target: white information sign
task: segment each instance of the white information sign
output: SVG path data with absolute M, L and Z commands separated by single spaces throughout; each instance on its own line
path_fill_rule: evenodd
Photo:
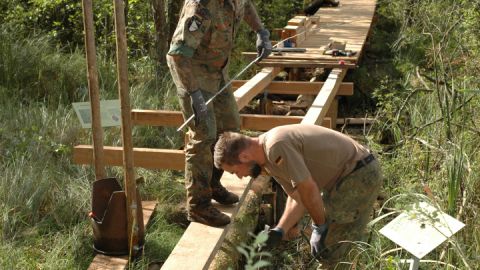
M 425 202 L 421 202 L 418 204 L 414 205 L 412 209 L 406 212 L 401 214 L 380 230 L 379 232 L 409 252 L 417 258 L 420 259 L 426 255 L 448 238 L 464 227 L 466 225 L 461 222 Z
M 104 100 L 100 102 L 101 126 L 104 127 L 120 126 L 121 122 L 121 117 L 120 100 Z M 91 111 L 91 107 L 90 102 L 81 102 L 77 103 L 72 103 L 74 109 L 80 121 L 83 128 L 91 128 L 92 120 Z

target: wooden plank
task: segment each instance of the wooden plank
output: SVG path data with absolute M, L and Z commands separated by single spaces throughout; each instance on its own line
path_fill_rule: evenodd
M 331 126 L 328 128 L 334 129 L 336 128 L 336 124 L 338 113 L 338 98 L 334 96 L 333 100 L 332 100 L 326 115 L 324 116 L 331 119 Z
M 100 254 L 99 254 L 94 257 L 94 259 L 88 268 L 88 270 L 124 270 L 128 264 L 128 256 L 116 257 L 108 256 Z
M 357 68 L 356 64 L 347 62 L 343 63 L 321 60 L 313 60 L 309 61 L 301 60 L 291 60 L 279 59 L 281 60 L 267 58 L 267 59 L 260 61 L 257 65 L 264 67 L 273 67 L 288 68 L 286 67 L 295 68 L 335 68 L 346 69 L 344 68 L 352 69 Z
M 237 102 L 238 109 L 240 110 L 244 107 L 251 101 L 253 97 L 262 92 L 264 88 L 272 82 L 273 78 L 277 75 L 280 70 L 278 68 L 274 68 L 268 67 L 269 68 L 264 68 L 245 84 L 243 85 L 234 92 L 234 95 Z
M 264 91 L 270 94 L 288 94 L 297 95 L 301 94 L 314 95 L 318 94 L 319 90 L 324 86 L 324 82 L 293 81 L 292 81 L 273 81 L 266 87 Z M 348 96 L 353 95 L 354 88 L 353 87 L 353 83 L 349 82 L 342 82 L 338 90 L 337 95 L 340 96 Z M 246 83 L 246 80 L 237 80 L 232 82 L 232 86 L 234 89 L 240 87 Z
M 341 60 L 351 63 L 355 63 L 357 59 L 356 56 L 333 56 L 324 54 L 325 49 L 306 49 L 306 52 L 283 52 L 279 55 L 274 52 L 270 55 L 264 60 L 304 60 L 308 62 L 314 60 L 323 60 L 327 63 L 336 63 Z M 252 61 L 257 57 L 257 52 L 242 52 L 242 56 L 247 60 Z
M 230 224 L 223 228 L 217 228 L 208 226 L 194 222 L 192 222 L 187 229 L 165 262 L 161 269 L 164 270 L 192 270 L 207 269 L 215 256 L 231 225 Z M 249 179 L 240 179 L 233 175 L 225 172 L 221 180 L 222 184 L 230 191 L 236 194 L 240 197 L 240 202 L 232 206 L 222 206 L 212 201 L 215 207 L 219 208 L 222 212 L 228 215 L 234 220 L 240 206 L 245 199 L 251 184 L 253 180 Z
M 102 255 L 103 254 L 97 254 L 88 268 L 88 270 L 122 270 L 127 268 L 128 262 L 128 256 L 122 256 L 118 257 Z M 157 204 L 157 201 L 142 201 L 143 217 L 144 224 L 148 224 Z
M 98 73 L 96 55 L 93 15 L 93 9 L 92 0 L 82 0 L 85 41 L 88 85 L 90 101 L 92 124 L 91 123 L 92 131 L 92 139 L 94 147 L 94 165 L 96 180 L 106 178 L 106 174 L 104 166 L 103 141 L 103 130 L 101 125 L 100 108 L 100 97 L 98 77 Z
M 183 150 L 156 149 L 148 148 L 133 148 L 133 156 L 134 166 L 151 169 L 161 169 L 184 170 L 185 166 L 185 158 Z M 289 116 L 248 115 L 244 115 L 241 119 L 242 128 L 245 129 L 265 131 L 277 126 L 296 123 L 300 123 L 303 117 Z M 91 145 L 79 145 L 74 147 L 73 156 L 73 160 L 75 164 L 93 164 L 93 149 Z M 104 146 L 105 164 L 111 166 L 122 166 L 122 157 L 123 151 L 121 147 Z M 157 114 L 152 114 L 152 111 L 148 111 L 148 115 L 153 118 L 146 121 L 147 123 L 155 125 L 162 125 L 162 113 L 165 111 L 157 111 Z M 330 126 L 332 120 L 326 118 L 321 125 Z M 142 110 L 135 113 L 141 114 Z M 177 113 L 181 116 L 180 112 Z
M 314 124 L 318 125 L 323 122 L 323 118 L 324 118 L 328 110 L 331 103 L 334 98 L 347 71 L 346 69 L 333 69 L 329 75 L 324 85 L 321 89 L 315 100 L 302 121 L 302 123 L 309 124 Z
M 130 256 L 136 255 L 135 247 L 138 247 L 139 239 L 139 223 L 142 221 L 135 221 L 137 210 L 137 191 L 135 177 L 135 171 L 133 161 L 133 148 L 132 129 L 131 112 L 128 79 L 128 64 L 127 45 L 125 15 L 125 3 L 121 0 L 114 0 L 116 44 L 117 68 L 117 78 L 121 112 L 121 133 L 123 152 L 124 186 L 126 197 L 127 211 L 127 233 L 130 240 L 128 247 Z
M 154 110 L 145 110 L 135 109 L 131 111 L 132 116 L 132 120 L 134 125 L 158 126 L 171 127 L 179 127 L 183 123 L 184 119 L 182 113 L 179 111 Z
M 295 16 L 294 18 L 290 19 L 287 23 L 287 25 L 300 26 L 304 26 L 305 22 L 307 18 L 306 16 Z
M 241 118 L 242 122 L 243 129 L 248 129 L 258 131 L 266 131 L 278 126 L 301 123 L 303 116 L 288 116 L 266 115 L 252 115 L 249 117 Z M 331 123 L 330 118 L 325 118 L 323 122 L 321 126 L 330 127 Z M 250 128 L 244 128 L 248 126 Z
M 265 131 L 277 126 L 298 123 L 301 121 L 302 117 L 296 116 L 263 115 L 251 114 L 240 114 L 241 125 L 241 129 L 245 129 L 259 131 Z M 132 113 L 136 118 L 135 125 L 160 126 L 167 126 L 176 127 L 180 125 L 183 121 L 182 113 L 177 111 L 147 110 L 133 110 Z
M 184 151 L 182 150 L 159 149 L 139 148 L 133 148 L 133 161 L 135 167 L 139 167 L 151 169 L 161 169 L 184 170 L 185 158 Z M 92 146 L 88 145 L 80 145 L 74 147 L 73 158 L 75 164 L 92 164 Z M 123 151 L 121 147 L 104 146 L 105 160 L 105 164 L 112 166 L 122 166 L 122 159 Z

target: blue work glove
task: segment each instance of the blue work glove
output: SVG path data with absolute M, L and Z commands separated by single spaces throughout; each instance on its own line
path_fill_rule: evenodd
M 326 223 L 321 225 L 317 225 L 313 223 L 312 224 L 312 229 L 313 229 L 310 240 L 311 249 L 311 253 L 315 258 L 321 257 L 322 252 L 325 251 L 325 241 L 328 231 L 328 224 Z
M 265 244 L 265 248 L 267 249 L 271 249 L 276 246 L 280 243 L 283 237 L 284 233 L 283 229 L 276 227 L 272 229 L 271 230 L 267 224 L 265 227 L 265 231 L 267 231 L 268 238 Z
M 266 29 L 262 29 L 257 32 L 257 39 L 256 43 L 257 53 L 257 57 L 260 57 L 259 61 L 267 57 L 271 54 L 272 50 L 272 45 L 270 39 L 269 40 L 270 35 L 269 31 Z
M 198 125 L 201 121 L 205 121 L 205 120 L 207 116 L 207 106 L 205 102 L 204 98 L 200 90 L 198 89 L 190 93 L 192 107 L 194 114 L 195 125 Z

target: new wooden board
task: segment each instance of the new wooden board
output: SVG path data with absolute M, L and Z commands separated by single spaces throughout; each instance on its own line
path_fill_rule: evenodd
M 223 228 L 218 228 L 207 226 L 194 222 L 192 222 L 188 227 L 161 269 L 164 270 L 193 270 L 208 269 L 209 266 L 220 246 L 230 226 L 230 224 Z M 222 184 L 230 191 L 236 194 L 240 197 L 239 203 L 229 207 L 219 205 L 215 203 L 215 207 L 219 208 L 222 212 L 228 215 L 234 220 L 240 206 L 244 201 L 252 182 L 252 179 L 240 179 L 233 175 L 225 172 L 221 180 Z
M 308 95 L 316 95 L 323 86 L 324 82 L 293 81 L 292 81 L 272 81 L 269 85 L 265 87 L 264 92 L 271 94 L 284 94 L 301 95 L 299 94 Z M 354 88 L 353 87 L 353 83 L 349 82 L 342 82 L 338 90 L 337 95 L 342 96 L 348 96 L 353 95 Z M 232 82 L 232 87 L 235 89 L 240 87 L 246 83 L 246 80 L 237 80 Z
M 263 131 L 268 130 L 274 127 L 284 125 L 296 123 L 301 121 L 302 117 L 296 116 L 265 115 L 252 114 L 240 114 L 241 125 L 241 129 L 245 129 L 257 131 Z M 137 120 L 133 120 L 135 125 L 140 125 L 172 127 L 178 127 L 183 121 L 182 113 L 177 111 L 133 110 L 131 115 Z M 328 124 L 329 120 L 327 118 L 324 125 Z
M 97 254 L 94 258 L 88 269 L 89 270 L 122 270 L 126 268 L 128 264 L 128 257 L 126 256 L 116 257 L 112 256 L 108 256 L 100 254 Z M 157 203 L 156 201 L 142 201 L 143 215 L 144 224 L 147 225 L 156 207 Z
M 336 93 L 346 73 L 346 69 L 336 69 L 332 70 L 320 92 L 317 96 L 312 105 L 307 112 L 307 113 L 301 123 L 310 124 L 315 124 L 319 125 L 323 120 L 328 111 L 330 105 L 333 99 L 336 95 Z
M 267 67 L 269 68 L 264 68 L 251 79 L 246 83 L 236 90 L 234 93 L 235 98 L 237 102 L 238 109 L 241 110 L 245 106 L 251 101 L 253 97 L 262 92 L 264 88 L 272 82 L 273 78 L 277 75 L 280 70 L 276 68 Z
M 161 169 L 184 170 L 185 158 L 184 151 L 182 150 L 159 149 L 141 148 L 133 148 L 133 154 L 134 166 L 150 169 Z M 88 145 L 78 145 L 80 146 L 75 146 L 73 156 L 74 163 L 79 164 L 93 164 L 93 157 L 92 146 Z M 122 166 L 123 151 L 121 147 L 104 146 L 105 160 L 105 164 L 112 166 Z

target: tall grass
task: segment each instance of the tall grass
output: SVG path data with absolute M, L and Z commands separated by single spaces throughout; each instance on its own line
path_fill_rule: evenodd
M 86 269 L 93 257 L 91 229 L 86 215 L 90 211 L 91 183 L 95 178 L 91 166 L 79 166 L 72 163 L 72 147 L 78 144 L 91 142 L 91 131 L 81 129 L 70 102 L 87 101 L 85 60 L 82 52 L 64 53 L 61 48 L 55 48 L 49 39 L 41 36 L 22 38 L 1 28 L 0 33 L 0 113 L 0 224 L 0 269 Z M 146 254 L 142 259 L 145 263 L 165 259 L 183 232 L 184 224 L 181 206 L 185 193 L 180 173 L 165 171 L 150 171 L 138 169 L 137 174 L 145 178 L 146 184 L 141 188 L 145 199 L 158 200 L 162 205 L 147 238 L 147 246 L 158 247 L 157 251 Z M 130 61 L 132 107 L 144 109 L 176 109 L 178 105 L 170 76 L 165 68 L 162 77 L 156 78 L 151 59 L 146 58 L 139 61 Z M 144 127 L 135 127 L 134 132 L 135 146 L 169 148 L 179 148 L 184 140 L 172 129 Z M 114 60 L 99 58 L 99 74 L 102 99 L 118 99 Z M 106 128 L 105 133 L 105 145 L 120 145 L 120 133 L 118 128 Z M 121 168 L 114 167 L 107 170 L 108 176 L 124 177 Z M 146 268 L 140 265 L 136 269 Z

